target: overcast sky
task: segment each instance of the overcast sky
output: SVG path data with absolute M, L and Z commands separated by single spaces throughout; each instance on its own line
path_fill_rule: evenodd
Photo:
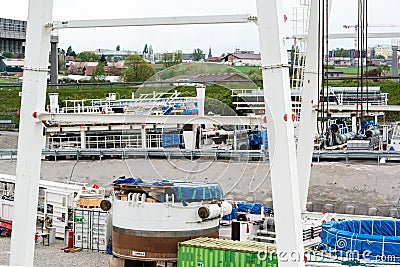
M 114 49 L 119 44 L 122 49 L 142 51 L 146 43 L 153 46 L 154 52 L 162 52 L 180 50 L 184 52 L 191 52 L 196 48 L 201 48 L 206 54 L 211 45 L 214 56 L 233 51 L 237 48 L 244 50 L 250 50 L 259 51 L 257 26 L 250 24 L 219 25 L 171 26 L 118 28 L 87 29 L 60 30 L 60 47 L 65 49 L 70 45 L 77 52 L 102 48 Z M 125 18 L 165 16 L 207 15 L 251 13 L 256 16 L 256 0 L 203 0 L 199 1 L 189 0 L 112 0 L 54 0 L 53 20 L 117 18 Z M 369 24 L 400 24 L 398 19 L 400 7 L 400 0 L 368 0 L 369 10 Z M 342 29 L 343 24 L 355 25 L 357 21 L 356 10 L 357 0 L 333 0 L 330 28 L 330 32 L 352 32 L 352 29 Z M 14 0 L 0 9 L 0 17 L 7 18 L 26 20 L 28 11 L 28 0 Z M 292 33 L 293 7 L 299 5 L 300 0 L 282 0 L 284 4 L 284 12 L 288 17 L 288 21 L 285 25 L 285 32 L 288 34 Z M 331 48 L 340 47 L 353 48 L 354 40 L 336 40 L 329 43 Z M 398 28 L 370 28 L 370 31 L 400 31 Z M 369 44 L 390 44 L 391 40 L 371 40 Z

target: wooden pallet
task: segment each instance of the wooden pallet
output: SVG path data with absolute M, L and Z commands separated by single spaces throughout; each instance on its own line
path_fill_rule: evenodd
M 79 201 L 79 206 L 83 208 L 95 208 L 100 207 L 100 202 L 101 204 L 102 199 L 98 198 L 94 199 L 86 198 L 81 197 Z
M 88 206 L 80 205 L 81 208 L 91 209 L 94 208 L 98 208 L 101 206 Z

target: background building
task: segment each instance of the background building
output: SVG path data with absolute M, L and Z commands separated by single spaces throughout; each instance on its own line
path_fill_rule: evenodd
M 9 52 L 19 54 L 24 54 L 24 44 L 26 37 L 26 30 L 27 22 L 23 21 L 10 19 L 0 18 L 0 53 L 5 52 Z

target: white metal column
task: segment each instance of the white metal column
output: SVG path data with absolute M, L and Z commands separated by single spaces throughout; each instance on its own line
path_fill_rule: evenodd
M 86 133 L 87 127 L 83 126 L 81 126 L 80 133 L 80 139 L 81 143 L 80 146 L 82 149 L 86 149 L 87 148 L 86 145 Z
M 272 192 L 276 226 L 276 241 L 278 250 L 286 254 L 287 261 L 279 260 L 279 266 L 283 267 L 292 266 L 304 266 L 303 258 L 304 254 L 298 180 L 292 114 L 288 61 L 286 49 L 284 42 L 283 29 L 282 25 L 284 18 L 282 11 L 282 0 L 257 0 L 257 7 L 260 47 L 263 72 L 264 95 L 266 102 L 267 125 L 269 137 L 269 145 Z M 299 258 L 294 260 L 287 256 L 296 252 Z
M 142 124 L 141 129 L 141 138 L 142 146 L 140 146 L 144 149 L 148 148 L 147 147 L 147 140 L 146 129 L 146 125 L 144 124 Z
M 45 108 L 46 90 L 51 28 L 43 26 L 47 23 L 51 22 L 52 18 L 53 0 L 30 0 L 29 5 L 26 45 L 26 51 L 24 75 L 22 90 L 21 111 L 18 145 L 18 152 L 16 172 L 16 181 L 13 226 L 11 245 L 10 265 L 15 266 L 33 266 L 34 252 L 34 236 L 36 229 L 36 222 L 38 197 L 41 163 L 42 137 L 42 130 L 43 126 L 41 122 L 33 117 L 33 112 L 43 112 Z
M 318 98 L 319 94 L 318 89 L 319 88 L 318 81 L 322 82 L 322 65 L 319 70 L 318 58 L 319 59 L 318 55 L 322 55 L 321 47 L 322 38 L 319 38 L 319 29 L 323 27 L 323 23 L 319 21 L 319 12 L 326 7 L 321 6 L 319 0 L 311 0 L 311 10 L 309 20 L 309 31 L 307 43 L 307 47 L 304 79 L 302 97 L 302 106 L 301 111 L 298 143 L 297 152 L 297 159 L 300 195 L 301 209 L 306 211 L 306 206 L 311 170 L 311 165 L 314 145 L 313 144 L 317 126 L 317 111 L 315 108 L 319 100 Z M 331 0 L 328 1 L 329 9 L 331 6 Z

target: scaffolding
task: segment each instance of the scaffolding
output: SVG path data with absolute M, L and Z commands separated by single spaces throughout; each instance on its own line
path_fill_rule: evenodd
M 291 52 L 291 64 L 292 68 L 291 79 L 291 89 L 298 89 L 302 88 L 303 84 L 304 76 L 305 58 L 307 45 L 308 27 L 310 13 L 310 9 L 311 5 L 310 0 L 300 0 L 300 6 L 294 7 L 293 10 L 293 22 L 293 46 Z

